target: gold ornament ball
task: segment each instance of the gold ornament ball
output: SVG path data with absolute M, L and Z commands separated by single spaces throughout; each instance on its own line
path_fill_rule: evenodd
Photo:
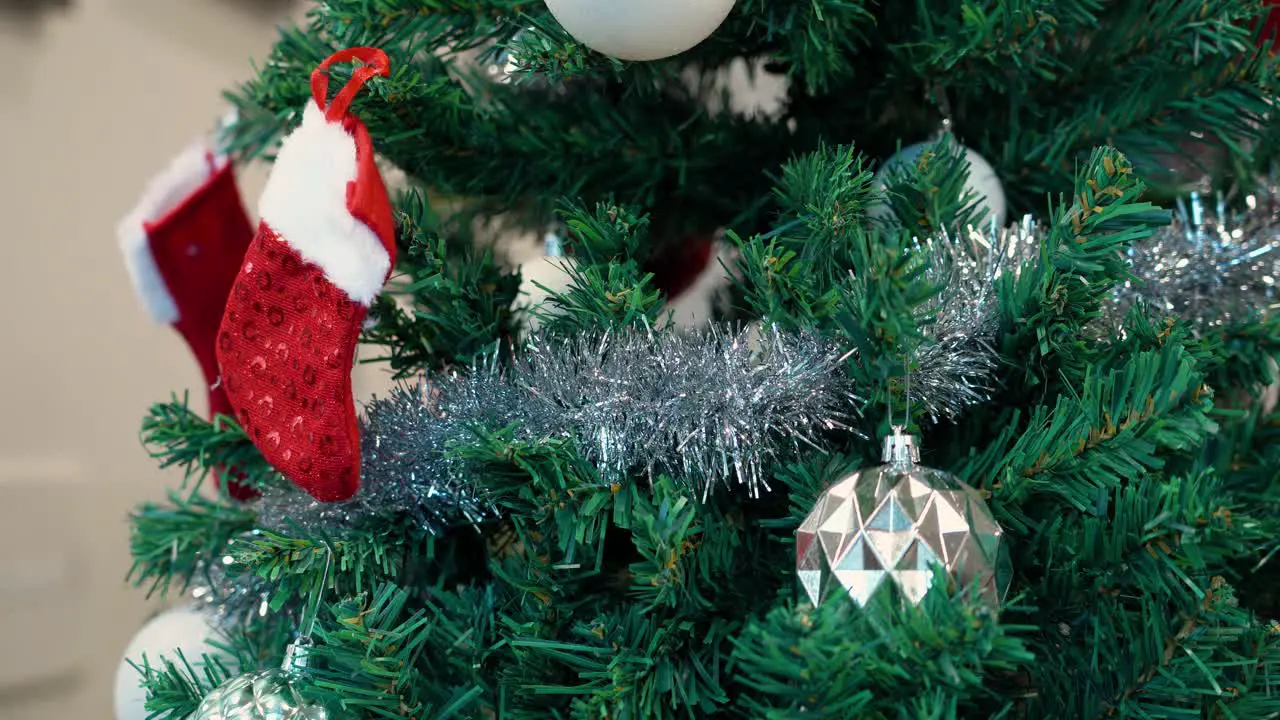
M 930 588 L 936 568 L 941 567 L 963 587 L 977 587 L 984 601 L 997 608 L 1011 584 L 1012 568 L 1002 530 L 978 492 L 948 473 L 920 466 L 914 438 L 897 432 L 885 440 L 885 465 L 857 471 L 827 489 L 797 531 L 797 576 L 804 593 L 815 606 L 834 594 L 844 593 L 864 608 L 876 594 L 895 586 L 906 601 L 918 605 Z
M 209 694 L 189 720 L 337 720 L 336 716 L 320 705 L 310 704 L 303 699 L 294 684 L 295 674 L 282 669 L 272 669 L 250 674 L 242 675 L 225 682 Z

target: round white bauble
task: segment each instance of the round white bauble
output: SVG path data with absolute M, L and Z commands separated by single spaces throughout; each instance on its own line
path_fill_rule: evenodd
M 969 173 L 965 188 L 978 198 L 979 208 L 987 212 L 981 223 L 986 227 L 994 220 L 997 227 L 1003 228 L 1007 219 L 1007 199 L 1001 182 L 991 164 L 977 152 L 967 147 L 963 147 L 964 158 L 969 163 Z M 925 150 L 936 145 L 936 140 L 909 146 L 892 156 L 875 174 L 876 187 L 883 189 L 888 174 L 900 168 L 913 166 Z M 870 216 L 883 218 L 889 216 L 890 212 L 887 204 L 881 202 L 869 210 Z
M 1262 413 L 1264 417 L 1272 414 L 1280 403 L 1280 379 L 1267 385 L 1261 398 L 1262 404 Z M 1273 358 L 1268 358 L 1267 363 L 1272 377 L 1277 377 L 1280 373 L 1280 367 Z
M 487 67 L 488 74 L 500 83 L 509 83 L 513 81 L 519 60 L 509 49 L 503 49 Z M 517 39 L 526 31 L 521 30 L 512 39 Z
M 528 332 L 536 331 L 542 322 L 536 310 L 552 295 L 566 292 L 572 285 L 572 271 L 575 263 L 573 259 L 562 254 L 560 238 L 554 234 L 547 234 L 545 241 L 546 255 L 524 263 L 521 267 L 522 280 L 515 305 L 524 309 L 525 325 Z
M 690 285 L 677 296 L 668 299 L 665 310 L 669 312 L 670 321 L 675 327 L 687 330 L 702 329 L 711 321 L 718 303 L 722 301 L 720 294 L 730 286 L 731 279 L 726 269 L 735 267 L 738 254 L 737 249 L 724 242 L 717 242 L 715 255 L 708 261 L 704 269 Z
M 118 666 L 115 678 L 114 703 L 116 720 L 145 720 L 148 714 L 145 708 L 146 692 L 141 686 L 141 674 L 127 661 L 132 661 L 141 667 L 144 657 L 151 667 L 159 666 L 163 658 L 176 662 L 179 649 L 190 664 L 199 672 L 203 664 L 202 659 L 205 654 L 218 657 L 232 672 L 238 672 L 238 666 L 233 659 L 206 643 L 217 634 L 208 614 L 193 606 L 183 606 L 164 611 L 147 622 L 130 642 Z
M 734 5 L 734 0 L 546 0 L 547 6 L 560 25 L 577 40 L 600 53 L 622 60 L 635 61 L 650 61 L 676 55 L 695 46 L 707 38 L 722 24 Z

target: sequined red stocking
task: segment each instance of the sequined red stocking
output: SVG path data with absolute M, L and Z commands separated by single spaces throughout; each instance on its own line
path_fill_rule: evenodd
M 363 123 L 348 112 L 351 101 L 370 77 L 389 74 L 386 55 L 373 48 L 357 48 L 336 53 L 312 73 L 314 104 L 308 103 L 301 124 L 282 144 L 261 201 L 262 218 L 228 302 L 217 345 L 222 378 L 238 418 L 266 459 L 290 480 L 322 502 L 348 499 L 359 488 L 360 438 L 350 382 L 355 350 L 368 307 L 380 292 L 395 261 L 394 222 L 385 186 L 376 166 L 371 140 Z M 329 65 L 352 60 L 363 62 L 332 102 L 326 103 Z

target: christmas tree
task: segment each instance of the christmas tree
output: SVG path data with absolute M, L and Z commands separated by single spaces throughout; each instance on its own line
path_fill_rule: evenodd
M 1251 1 L 872 3 L 855 0 L 574 0 L 470 2 L 327 0 L 281 37 L 254 78 L 227 95 L 237 114 L 213 149 L 198 149 L 173 168 L 193 197 L 172 210 L 154 189 L 127 243 L 151 310 L 183 332 L 209 378 L 211 420 L 181 395 L 150 409 L 141 437 L 161 465 L 182 468 L 187 482 L 133 516 L 133 583 L 186 604 L 186 640 L 136 641 L 122 682 L 154 718 L 1272 718 L 1280 716 L 1280 630 L 1274 625 L 1280 448 L 1271 385 L 1280 343 L 1273 296 L 1280 229 L 1270 170 L 1277 148 L 1271 105 L 1279 85 L 1265 2 Z M 521 303 L 521 277 L 490 241 L 510 228 L 554 234 L 564 249 L 567 281 L 533 309 Z M 675 328 L 666 305 L 702 266 L 713 238 L 723 238 L 726 287 L 706 328 Z M 255 237 L 227 173 L 252 160 L 275 162 Z M 351 398 L 350 371 L 359 338 L 361 360 L 382 363 L 402 384 L 386 398 Z M 742 109 L 743 83 L 767 75 L 782 89 L 774 107 Z M 182 241 L 212 253 L 178 253 Z

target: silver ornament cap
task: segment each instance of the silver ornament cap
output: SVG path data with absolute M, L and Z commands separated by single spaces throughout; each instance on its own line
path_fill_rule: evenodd
M 884 438 L 882 448 L 882 461 L 888 465 L 897 466 L 908 466 L 920 462 L 918 443 L 916 437 L 905 433 L 902 427 L 894 427 L 892 433 Z
M 892 585 L 907 602 L 917 605 L 932 586 L 935 569 L 941 567 L 962 587 L 976 587 L 984 601 L 997 608 L 1007 591 L 1013 573 L 1003 532 L 979 492 L 948 473 L 920 466 L 917 439 L 896 428 L 883 445 L 884 466 L 856 471 L 829 487 L 797 530 L 797 576 L 803 592 L 815 606 L 834 594 L 846 594 L 862 607 Z

